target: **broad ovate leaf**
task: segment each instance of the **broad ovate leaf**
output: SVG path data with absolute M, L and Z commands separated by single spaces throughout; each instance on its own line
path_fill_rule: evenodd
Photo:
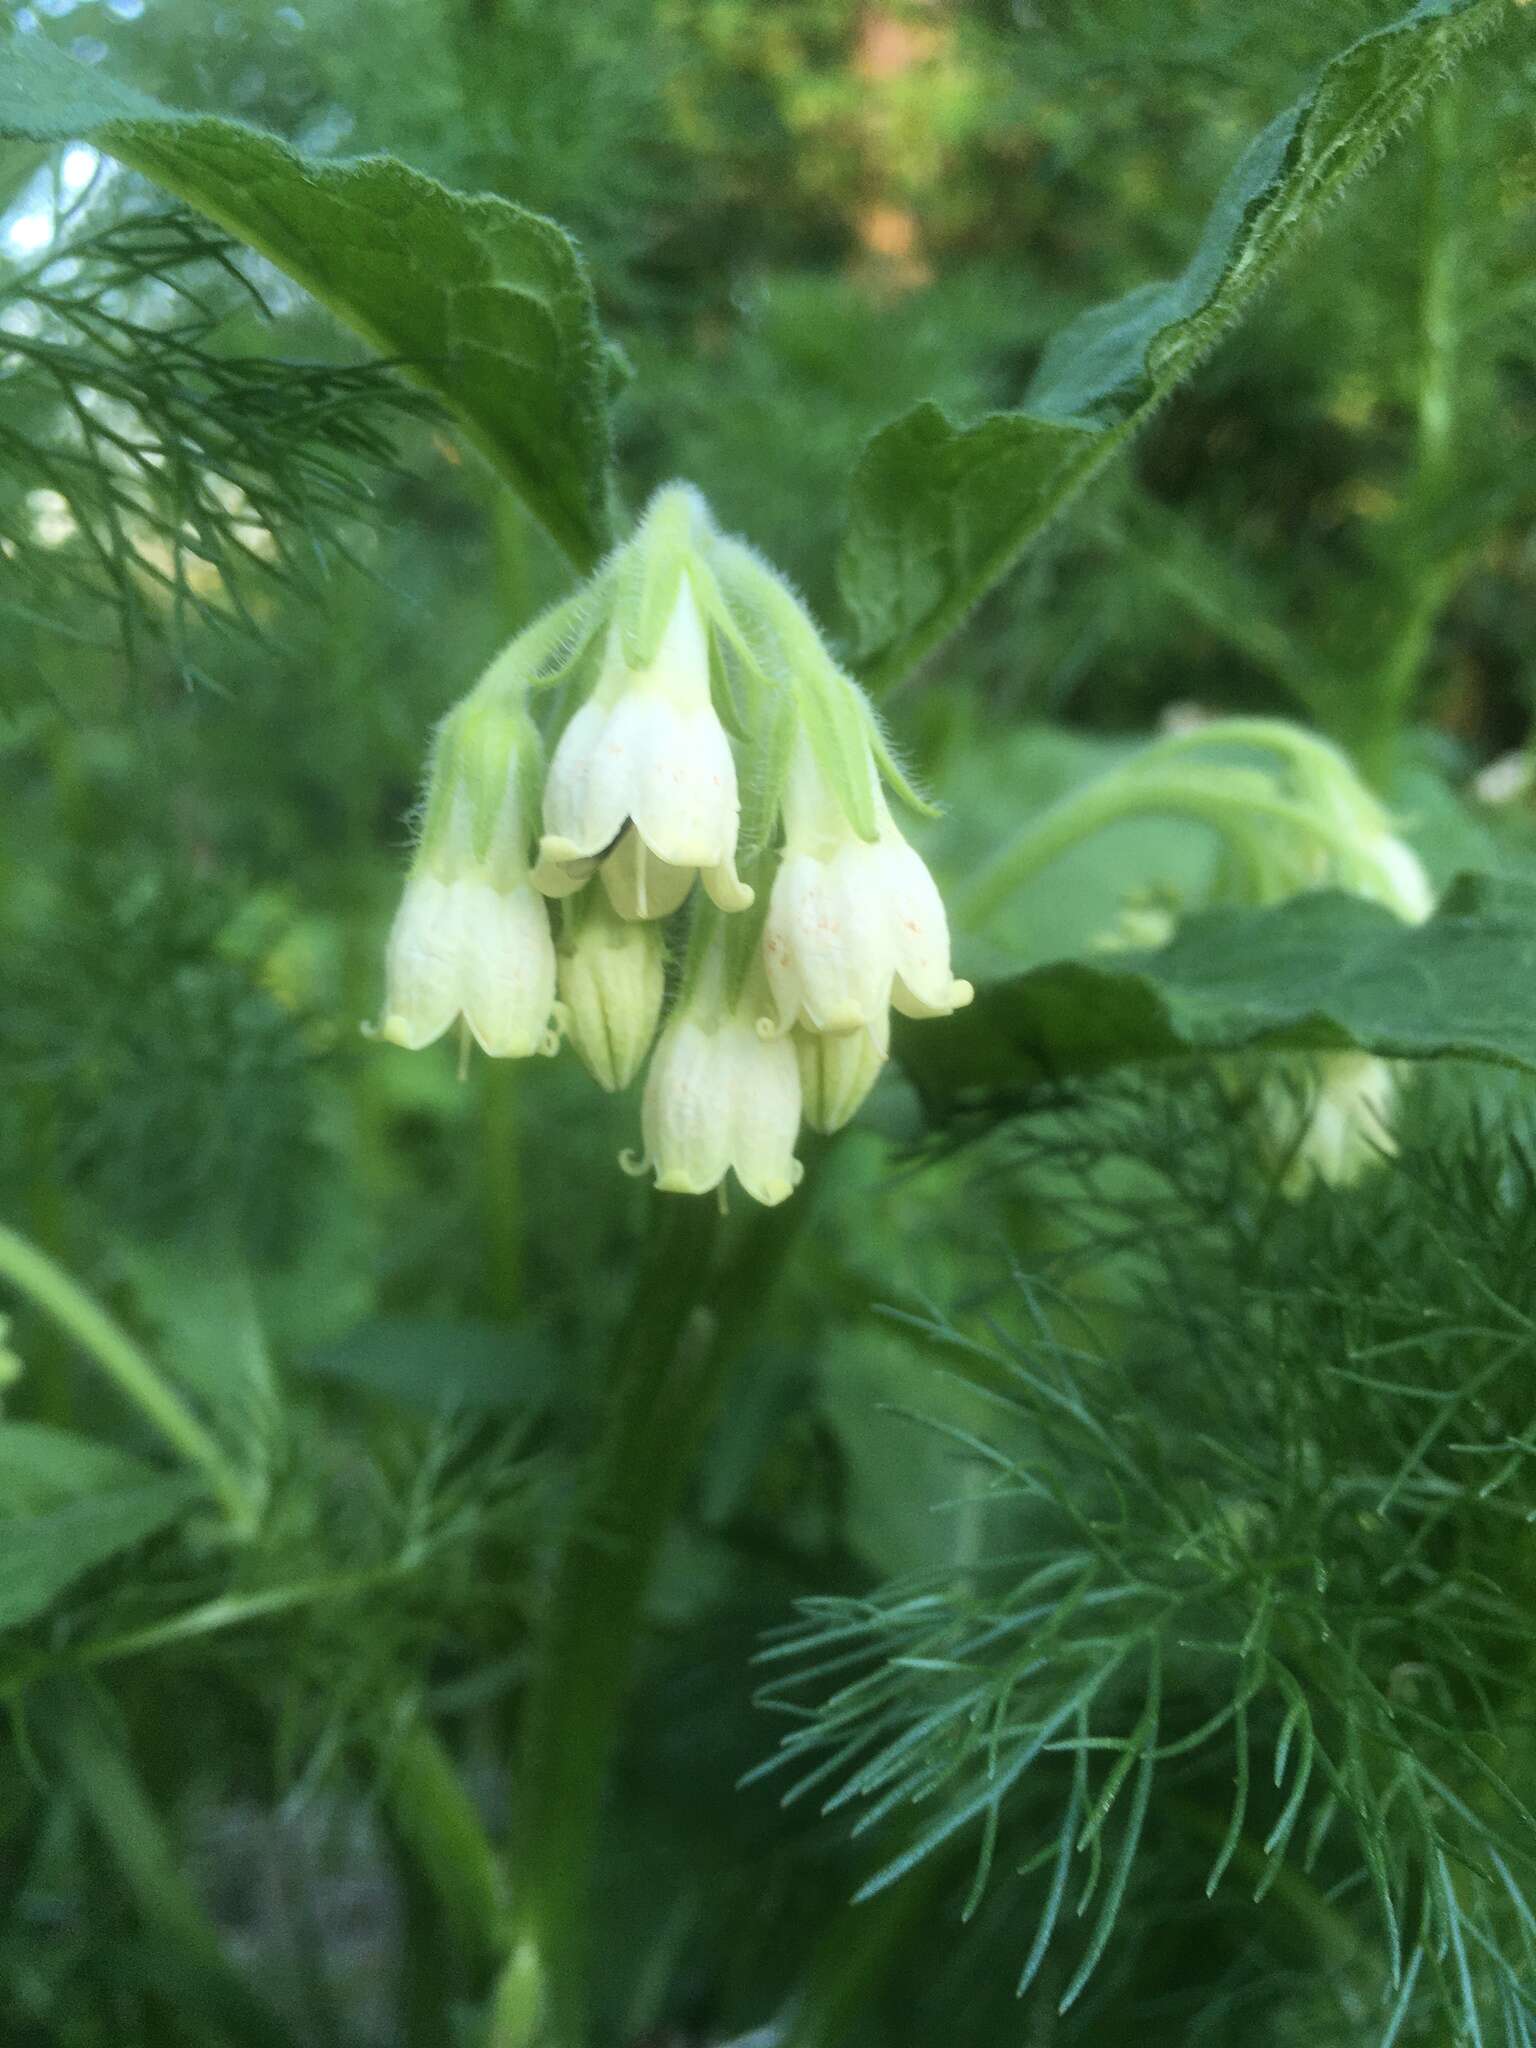
M 880 431 L 867 446 L 852 479 L 849 519 L 839 557 L 839 584 L 855 626 L 855 653 L 870 688 L 889 687 L 946 638 L 1054 516 L 1111 458 L 1149 414 L 1245 312 L 1291 248 L 1355 174 L 1369 164 L 1470 43 L 1512 17 L 1507 0 L 1421 0 L 1398 20 L 1361 37 L 1326 64 L 1306 93 L 1257 136 L 1221 187 L 1191 260 L 1177 278 L 1145 285 L 1072 321 L 1048 347 L 1022 408 L 960 425 L 932 403 L 921 405 Z
M 608 368 L 584 263 L 571 239 L 553 222 L 497 196 L 460 194 L 391 157 L 318 159 L 246 124 L 174 110 L 71 59 L 40 35 L 17 32 L 0 49 L 0 138 L 52 142 L 83 138 L 144 175 L 265 256 L 378 351 L 443 400 L 578 568 L 588 569 L 608 546 L 611 450 L 607 413 Z
M 1191 917 L 1161 950 L 1053 963 L 979 987 L 971 1007 L 945 1019 L 898 1025 L 893 1047 L 935 1122 L 965 1111 L 1008 1113 L 1026 1104 L 1032 1092 L 1055 1082 L 1148 1063 L 1252 1050 L 1325 1051 L 1351 1048 L 1405 1060 L 1468 1057 L 1536 1073 L 1536 883 L 1478 876 L 1460 878 L 1427 924 L 1407 926 L 1382 907 L 1352 895 L 1318 891 L 1263 909 L 1216 909 Z

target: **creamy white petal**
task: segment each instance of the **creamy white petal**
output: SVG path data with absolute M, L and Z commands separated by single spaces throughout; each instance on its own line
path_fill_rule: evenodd
M 1429 917 L 1435 906 L 1435 893 L 1426 871 L 1413 849 L 1395 835 L 1389 833 L 1382 836 L 1370 847 L 1374 862 L 1380 874 L 1382 898 L 1405 922 L 1419 923 Z
M 755 889 L 741 881 L 736 869 L 734 850 L 717 864 L 700 869 L 700 879 L 711 901 L 725 913 L 734 914 L 749 908 L 755 899 Z
M 925 863 L 892 827 L 890 839 L 883 839 L 885 889 L 893 924 L 895 971 L 892 999 L 894 1007 L 904 1015 L 920 1018 L 946 1015 L 970 1002 L 974 992 L 969 982 L 956 979 L 951 972 L 949 931 L 942 899 Z
M 507 892 L 479 882 L 464 881 L 457 885 L 465 893 L 461 973 L 464 1017 L 480 1048 L 493 1057 L 527 1057 L 543 1049 L 555 998 L 556 964 L 548 913 L 543 899 L 528 881 Z
M 664 995 L 664 948 L 655 924 L 626 922 L 596 906 L 590 910 L 575 938 L 559 950 L 559 995 L 566 1006 L 568 1036 L 579 1057 L 601 1086 L 613 1093 L 627 1086 L 637 1073 L 655 1037 Z
M 663 1031 L 651 1061 L 642 1102 L 642 1129 L 646 1156 L 660 1190 L 696 1194 L 708 1192 L 719 1185 L 731 1164 L 732 1138 L 731 1091 L 735 1067 L 730 1040 L 723 1028 L 706 1028 L 687 1012 L 674 1017 Z
M 633 828 L 627 830 L 600 870 L 603 884 L 610 904 L 621 918 L 634 921 L 662 919 L 672 914 L 687 897 L 695 876 L 693 867 L 674 867 L 656 858 Z
M 608 732 L 613 708 L 600 693 L 581 706 L 567 725 L 557 747 L 546 778 L 543 809 L 545 841 L 561 841 L 569 848 L 566 859 L 597 856 L 617 838 L 628 816 L 629 786 L 624 733 L 619 733 L 616 754 Z M 541 846 L 541 858 L 549 857 Z
M 625 667 L 618 631 L 614 628 L 597 687 L 569 724 L 556 750 L 546 787 L 539 881 L 548 894 L 567 893 L 580 883 L 572 863 L 608 852 L 628 825 L 659 861 L 673 868 L 706 870 L 712 894 L 724 909 L 740 910 L 753 900 L 734 870 L 740 807 L 734 755 L 711 699 L 707 632 L 689 581 L 684 577 L 655 658 L 644 671 Z M 621 908 L 629 900 L 622 877 L 611 899 Z M 629 907 L 624 916 L 668 914 L 660 909 Z
M 629 815 L 641 836 L 658 856 L 671 864 L 712 868 L 733 857 L 739 826 L 739 803 L 735 764 L 725 732 L 711 706 L 681 714 L 645 693 L 651 715 L 643 728 L 636 726 L 634 770 L 629 799 Z
M 781 1027 L 801 1022 L 813 1030 L 838 1032 L 867 1027 L 883 1043 L 895 964 L 892 918 L 882 887 L 881 850 L 850 839 L 829 858 L 788 850 L 775 877 L 763 939 L 763 956 Z
M 788 1198 L 804 1172 L 795 1154 L 802 1109 L 800 1071 L 794 1048 L 787 1038 L 765 1037 L 739 1016 L 728 1024 L 733 1068 L 731 1164 L 744 1191 L 763 1205 L 772 1206 Z
M 389 936 L 386 955 L 386 995 L 379 1036 L 414 1051 L 432 1043 L 448 1029 L 461 1009 L 461 941 L 463 896 L 458 884 L 444 882 L 428 873 L 409 878 Z

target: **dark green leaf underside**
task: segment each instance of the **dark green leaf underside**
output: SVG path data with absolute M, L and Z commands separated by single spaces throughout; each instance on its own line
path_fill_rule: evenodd
M 302 285 L 367 342 L 444 400 L 577 566 L 588 568 L 609 543 L 610 445 L 606 408 L 607 364 L 583 260 L 555 223 L 493 195 L 461 195 L 390 157 L 318 160 L 244 124 L 174 111 L 75 62 L 39 35 L 11 35 L 0 70 L 0 139 L 92 141 L 240 238 Z
M 1041 1085 L 1142 1063 L 1219 1052 L 1356 1048 L 1403 1059 L 1472 1058 L 1536 1072 L 1536 884 L 1463 876 L 1429 923 L 1413 928 L 1360 897 L 1317 892 L 1268 909 L 1222 909 L 1195 916 L 1161 951 L 1056 963 L 980 988 L 971 1007 L 944 1021 L 901 1024 L 896 1052 L 935 1120 L 987 1102 L 1004 1106 Z

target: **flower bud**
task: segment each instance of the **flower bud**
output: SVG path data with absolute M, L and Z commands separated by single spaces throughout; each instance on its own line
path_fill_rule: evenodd
M 567 1036 L 587 1069 L 603 1088 L 613 1093 L 626 1087 L 639 1069 L 655 1037 L 664 993 L 664 962 L 661 932 L 655 924 L 624 921 L 599 897 L 593 899 L 559 949 L 558 986 L 566 1010 Z
M 792 1036 L 799 1065 L 804 1114 L 812 1128 L 828 1135 L 850 1122 L 874 1086 L 886 1062 L 868 1030 L 824 1034 L 796 1028 Z

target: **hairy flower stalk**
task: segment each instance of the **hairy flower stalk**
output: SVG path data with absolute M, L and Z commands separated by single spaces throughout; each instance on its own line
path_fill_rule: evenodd
M 971 986 L 951 973 L 948 917 L 931 873 L 895 824 L 885 785 L 918 809 L 858 688 L 840 671 L 798 598 L 751 549 L 718 533 L 696 491 L 676 485 L 657 493 L 635 533 L 584 587 L 524 630 L 441 728 L 416 861 L 389 944 L 383 1036 L 413 1048 L 430 1044 L 460 1016 L 485 1050 L 505 1057 L 553 1047 L 552 1015 L 595 1080 L 610 1092 L 628 1087 L 651 1055 L 642 1103 L 643 1157 L 624 1161 L 668 1192 L 708 1194 L 733 1177 L 759 1203 L 782 1203 L 802 1175 L 794 1153 L 802 1116 L 823 1132 L 848 1122 L 875 1083 L 889 1047 L 890 1014 L 943 1017 L 970 1000 Z M 567 714 L 546 775 L 530 711 L 559 684 Z M 664 1017 L 667 956 L 691 961 L 670 1017 Z M 561 899 L 559 954 L 550 933 L 548 899 Z
M 1380 903 L 1406 923 L 1423 922 L 1434 908 L 1434 892 L 1420 861 L 1340 750 L 1312 733 L 1278 720 L 1217 720 L 1156 744 L 1099 788 L 1121 794 L 1120 812 L 1135 810 L 1144 794 L 1156 790 L 1155 809 L 1178 812 L 1181 775 L 1187 779 L 1189 812 L 1221 826 L 1226 843 L 1213 891 L 1222 902 L 1275 904 L 1309 890 L 1339 888 Z M 1248 1060 L 1226 1059 L 1220 1067 L 1232 1098 L 1255 1109 L 1258 1142 L 1287 1195 L 1301 1196 L 1316 1182 L 1344 1187 L 1391 1153 L 1399 1074 L 1394 1063 L 1357 1049 L 1264 1057 L 1256 1088 Z M 1143 894 L 1128 898 L 1116 923 L 1095 941 L 1098 950 L 1161 946 L 1173 936 L 1173 908 Z M 1266 772 L 1220 760 L 1235 749 L 1274 756 Z M 1101 802 L 1088 807 L 1094 823 L 1107 822 L 1113 811 Z

